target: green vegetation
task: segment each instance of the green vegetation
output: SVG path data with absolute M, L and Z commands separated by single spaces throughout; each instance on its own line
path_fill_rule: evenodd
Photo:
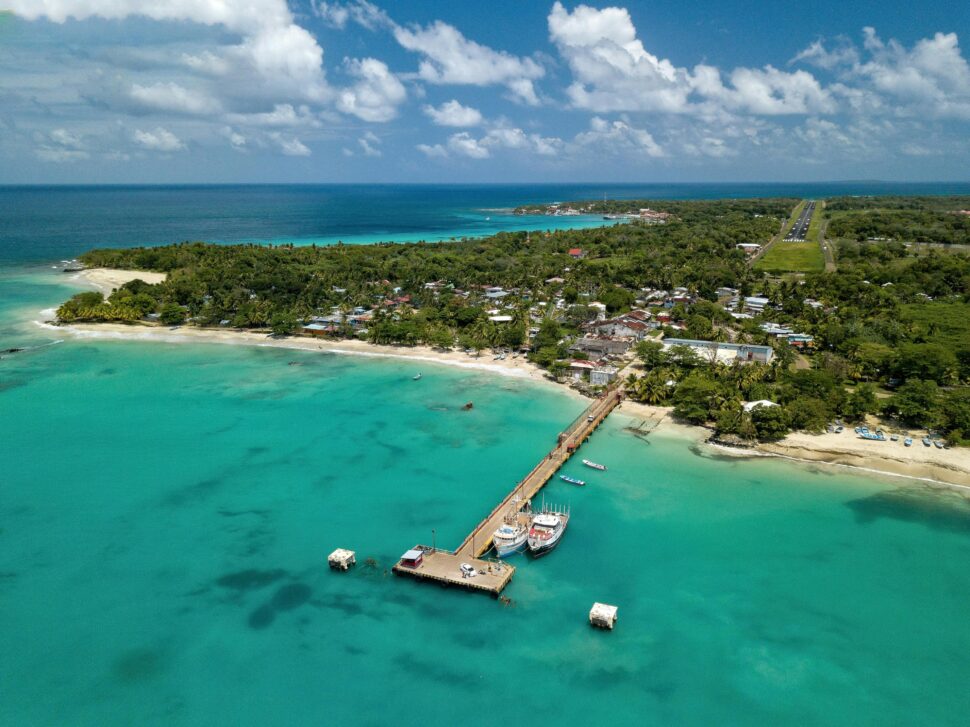
M 789 242 L 781 241 L 775 242 L 761 258 L 756 261 L 754 269 L 773 274 L 792 272 L 800 272 L 804 273 L 819 272 L 824 269 L 824 260 L 822 251 L 817 239 L 816 232 L 816 242 Z
M 647 403 L 673 405 L 676 416 L 742 438 L 773 439 L 792 428 L 819 431 L 837 416 L 851 423 L 881 412 L 907 425 L 934 428 L 956 443 L 970 441 L 970 255 L 932 250 L 917 256 L 900 241 L 841 241 L 838 271 L 824 272 L 818 243 L 776 243 L 782 261 L 751 268 L 737 243 L 764 242 L 775 234 L 794 201 L 622 202 L 672 212 L 666 224 L 631 224 L 539 234 L 503 233 L 486 239 L 451 242 L 318 247 L 182 244 L 153 248 L 90 251 L 82 258 L 87 265 L 168 272 L 167 280 L 154 286 L 136 279 L 104 298 L 100 293 L 82 293 L 65 302 L 57 312 L 61 320 L 137 321 L 150 316 L 164 323 L 254 328 L 282 335 L 296 331 L 312 318 L 331 321 L 330 335 L 365 337 L 373 342 L 471 348 L 527 346 L 534 361 L 558 375 L 567 370 L 570 345 L 596 315 L 595 300 L 612 316 L 632 309 L 645 289 L 669 291 L 680 285 L 690 294 L 665 294 L 655 304 L 677 327 L 662 332 L 705 340 L 774 345 L 775 357 L 769 365 L 713 363 L 686 347 L 667 350 L 652 342 L 638 344 L 643 373 L 626 381 L 630 397 Z M 716 288 L 724 285 L 769 299 L 766 310 L 752 319 L 736 319 L 716 302 Z M 814 337 L 815 347 L 802 351 L 811 367 L 793 371 L 794 349 L 762 328 L 768 322 Z M 898 198 L 892 211 L 912 215 L 907 224 L 915 225 L 928 212 L 929 236 L 938 234 L 935 215 L 957 215 L 928 203 L 911 207 Z M 885 208 L 870 209 L 855 199 L 832 201 L 824 214 L 882 215 Z M 770 280 L 764 271 L 784 267 L 808 272 L 803 280 Z M 745 412 L 741 402 L 763 399 L 779 404 Z M 793 257 L 796 251 L 813 250 L 811 259 Z M 573 247 L 583 250 L 580 260 L 567 254 Z M 496 307 L 512 321 L 494 320 Z M 501 286 L 498 297 L 486 286 Z
M 970 197 L 887 197 L 883 198 L 863 197 L 857 198 L 849 197 L 830 200 L 826 211 L 829 218 L 828 237 L 862 242 L 870 240 L 946 244 L 970 244 L 970 216 L 959 213 L 970 208 Z
M 806 241 L 809 243 L 820 243 L 819 234 L 826 204 L 825 200 L 821 200 L 816 203 L 806 235 Z

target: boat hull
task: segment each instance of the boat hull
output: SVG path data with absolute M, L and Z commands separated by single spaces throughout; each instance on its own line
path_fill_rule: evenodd
M 506 558 L 523 552 L 527 547 L 527 543 L 525 539 L 518 543 L 512 543 L 500 545 L 496 544 L 494 545 L 495 553 L 498 558 Z

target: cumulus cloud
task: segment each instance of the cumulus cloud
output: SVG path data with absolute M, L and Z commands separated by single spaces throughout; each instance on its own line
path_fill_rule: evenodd
M 363 155 L 371 157 L 380 157 L 384 154 L 380 148 L 382 141 L 377 135 L 372 132 L 368 131 L 363 136 L 358 139 L 358 145 L 361 147 Z
M 478 126 L 483 122 L 482 114 L 475 108 L 464 106 L 455 99 L 442 104 L 436 108 L 427 104 L 423 108 L 424 113 L 432 119 L 433 123 L 440 126 L 467 127 Z
M 322 100 L 328 93 L 322 65 L 323 51 L 311 34 L 295 22 L 285 0 L 250 0 L 244 3 L 231 3 L 224 0 L 169 0 L 162 2 L 151 0 L 6 0 L 6 8 L 15 14 L 30 20 L 45 18 L 56 23 L 63 23 L 69 19 L 82 20 L 96 17 L 111 20 L 122 20 L 132 16 L 140 16 L 159 21 L 188 21 L 205 25 L 219 25 L 242 36 L 242 43 L 231 49 L 238 59 L 272 82 L 313 99 Z M 200 56 L 188 63 L 205 63 Z
M 162 127 L 158 127 L 153 130 L 135 130 L 133 137 L 134 142 L 142 148 L 154 151 L 167 152 L 172 152 L 181 150 L 186 147 L 181 140 L 174 134 L 170 131 Z
M 427 26 L 394 27 L 394 37 L 401 46 L 423 56 L 418 68 L 417 77 L 425 82 L 438 85 L 452 84 L 482 86 L 505 85 L 516 99 L 530 105 L 537 105 L 539 100 L 532 82 L 545 74 L 542 66 L 532 59 L 517 57 L 503 51 L 497 51 L 467 38 L 455 27 L 441 21 L 437 21 Z
M 582 4 L 570 12 L 557 0 L 548 17 L 550 38 L 570 67 L 575 80 L 566 91 L 573 106 L 598 111 L 639 111 L 715 115 L 720 111 L 741 111 L 757 114 L 797 114 L 830 112 L 835 108 L 828 94 L 811 74 L 804 71 L 788 73 L 767 65 L 762 69 L 736 68 L 729 75 L 729 84 L 724 84 L 719 69 L 699 64 L 692 73 L 648 52 L 639 38 L 629 13 L 625 8 L 611 7 L 600 10 Z
M 372 58 L 367 58 L 360 60 L 347 60 L 347 66 L 349 74 L 358 79 L 355 84 L 342 90 L 339 94 L 337 104 L 339 110 L 367 121 L 376 122 L 386 122 L 396 117 L 398 106 L 405 101 L 407 95 L 404 86 L 382 61 Z
M 130 95 L 133 100 L 146 108 L 183 114 L 194 115 L 209 115 L 220 111 L 220 105 L 218 101 L 199 91 L 187 89 L 173 82 L 164 83 L 160 82 L 148 85 L 134 84 L 129 91 Z
M 314 13 L 330 26 L 342 30 L 351 21 L 369 30 L 375 30 L 382 27 L 393 27 L 394 23 L 389 18 L 385 11 L 366 0 L 356 0 L 356 2 L 328 2 L 321 0 L 312 0 L 312 6 Z
M 612 154 L 627 153 L 657 158 L 664 156 L 664 151 L 656 141 L 651 133 L 645 129 L 635 127 L 625 120 L 619 120 L 609 121 L 600 117 L 595 117 L 591 120 L 589 130 L 580 133 L 574 138 L 574 143 L 580 147 L 592 148 Z
M 547 156 L 557 155 L 563 148 L 563 141 L 556 137 L 545 137 L 532 133 L 528 133 L 517 127 L 500 126 L 491 129 L 478 139 L 467 132 L 461 132 L 451 135 L 444 144 L 419 144 L 416 148 L 427 156 L 443 158 L 451 155 L 468 157 L 474 159 L 490 158 L 493 150 L 517 150 Z
M 281 152 L 287 156 L 303 157 L 311 155 L 311 150 L 296 137 L 289 136 L 285 136 L 279 132 L 271 132 L 268 137 L 277 144 Z
M 936 33 L 933 37 L 919 40 L 909 49 L 895 40 L 883 41 L 872 26 L 863 29 L 863 41 L 861 49 L 842 39 L 832 51 L 828 49 L 823 40 L 817 40 L 794 57 L 791 63 L 804 62 L 835 72 L 842 82 L 833 86 L 833 92 L 846 101 L 849 110 L 859 113 L 922 116 L 928 115 L 943 118 L 970 119 L 970 66 L 963 56 L 956 33 Z

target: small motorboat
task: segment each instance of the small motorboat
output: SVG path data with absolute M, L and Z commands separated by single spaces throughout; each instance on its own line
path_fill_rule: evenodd
M 924 437 L 923 439 L 922 437 L 922 442 L 925 447 L 929 447 L 931 446 L 931 442 L 928 437 Z
M 899 435 L 895 434 L 893 434 L 890 436 L 890 440 L 895 442 L 899 440 Z
M 934 446 L 938 449 L 943 449 L 944 446 L 942 441 L 940 440 L 933 440 L 933 442 Z
M 412 380 L 417 381 L 421 379 L 423 374 L 419 373 L 412 377 Z
M 606 471 L 608 468 L 604 465 L 596 463 L 586 459 L 583 459 L 582 462 L 585 466 L 601 471 Z
M 573 484 L 579 486 L 585 486 L 587 483 L 583 480 L 576 478 L 571 477 L 567 475 L 560 475 L 560 479 L 568 483 Z
M 908 437 L 904 439 L 904 446 L 908 447 L 912 446 L 913 441 L 912 438 Z

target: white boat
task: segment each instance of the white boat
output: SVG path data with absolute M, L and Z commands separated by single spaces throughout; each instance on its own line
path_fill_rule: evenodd
M 586 459 L 583 459 L 582 462 L 585 466 L 598 470 L 602 471 L 606 471 L 607 467 L 604 465 L 596 463 Z
M 523 524 L 517 522 L 511 523 L 505 522 L 497 529 L 493 535 L 493 544 L 497 557 L 502 558 L 510 556 L 523 551 L 525 549 L 530 529 Z
M 419 373 L 412 377 L 413 378 L 411 379 L 416 381 L 421 379 L 423 374 Z
M 546 554 L 558 545 L 567 526 L 570 517 L 568 511 L 560 511 L 553 509 L 545 509 L 534 517 L 529 532 L 527 543 L 529 551 L 533 556 L 538 557 Z

